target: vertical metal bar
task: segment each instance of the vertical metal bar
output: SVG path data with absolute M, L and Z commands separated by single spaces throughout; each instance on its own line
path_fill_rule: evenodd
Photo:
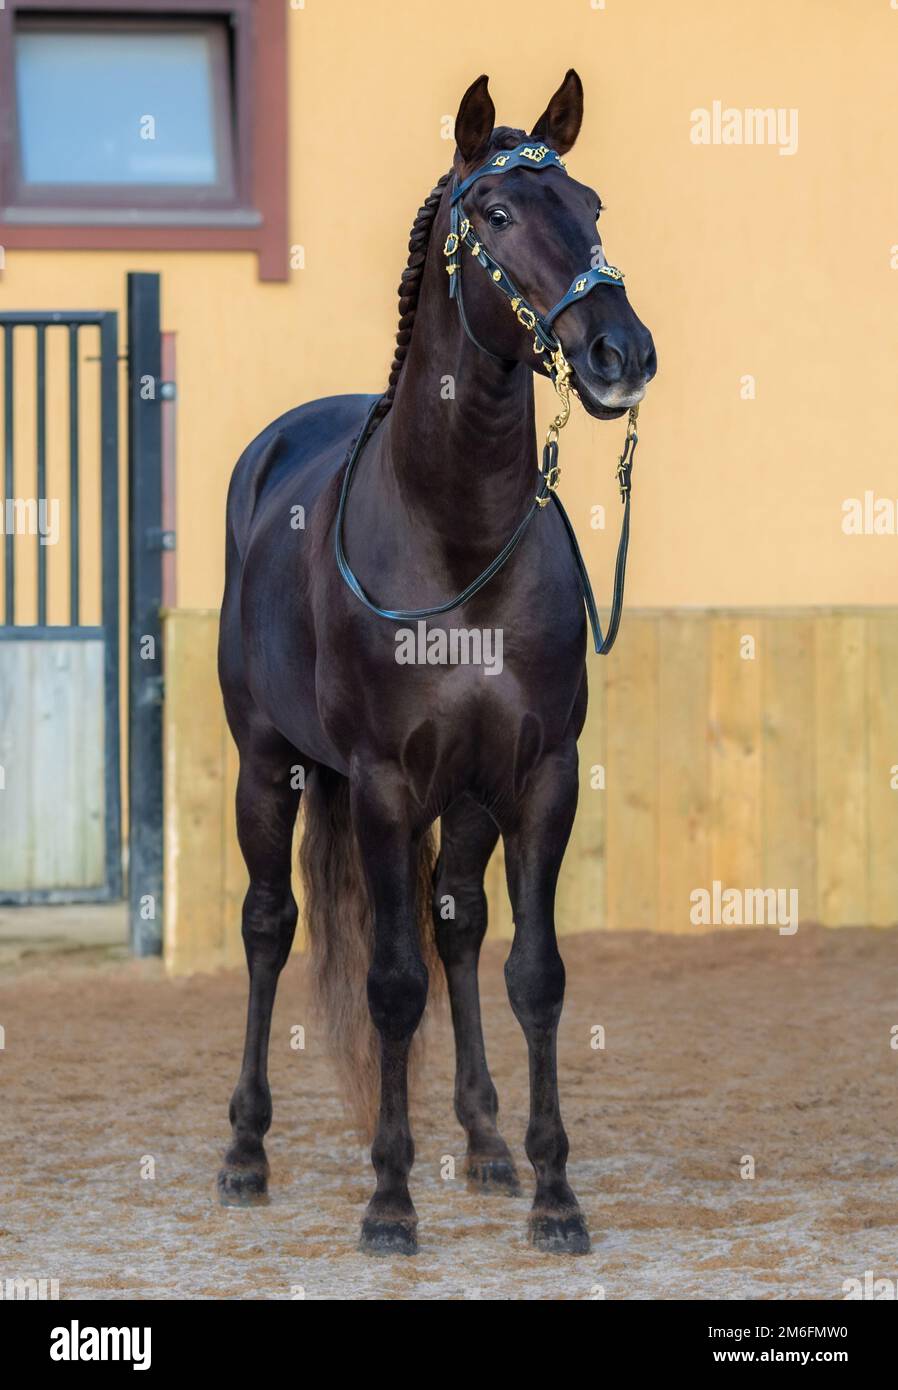
M 36 446 L 37 452 L 36 475 L 36 496 L 38 509 L 44 508 L 44 516 L 48 507 L 46 467 L 46 327 L 39 323 L 36 327 Z M 37 546 L 37 566 L 38 624 L 42 627 L 47 625 L 47 549 L 42 537 L 40 524 L 38 524 L 36 540 Z
M 162 435 L 162 516 L 163 538 L 162 573 L 162 603 L 165 608 L 175 608 L 177 600 L 177 555 L 175 546 L 177 517 L 176 494 L 177 479 L 176 470 L 177 391 L 176 370 L 176 333 L 162 332 L 162 368 L 163 378 L 161 395 Z
M 119 702 L 119 518 L 118 377 L 118 315 L 111 311 L 103 317 L 100 328 L 100 406 L 102 569 L 101 593 L 104 634 L 105 756 L 105 809 L 107 889 L 110 896 L 116 898 L 122 895 L 120 733 Z
M 162 952 L 163 838 L 162 688 L 163 662 L 160 608 L 162 599 L 162 465 L 160 282 L 157 274 L 131 273 L 128 279 L 129 560 L 129 896 L 132 951 L 140 956 Z
M 15 543 L 14 528 L 10 523 L 14 514 L 12 503 L 14 496 L 14 325 L 5 322 L 4 327 L 4 452 L 5 456 L 4 483 L 6 514 L 4 518 L 5 615 L 6 625 L 13 626 L 15 621 Z
M 80 509 L 79 442 L 79 384 L 78 361 L 78 324 L 70 324 L 69 330 L 69 445 L 70 577 L 69 589 L 70 625 L 78 626 L 80 619 Z

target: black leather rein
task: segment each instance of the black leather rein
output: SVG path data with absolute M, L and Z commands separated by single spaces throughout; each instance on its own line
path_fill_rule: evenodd
M 461 248 L 466 245 L 509 300 L 519 322 L 534 335 L 534 352 L 545 353 L 544 362 L 561 400 L 561 410 L 548 430 L 539 477 L 539 489 L 525 515 L 495 559 L 456 596 L 439 605 L 417 609 L 395 610 L 378 606 L 365 591 L 348 563 L 343 536 L 346 508 L 354 476 L 382 396 L 374 399 L 345 466 L 335 526 L 335 548 L 338 571 L 360 602 L 374 614 L 393 621 L 414 621 L 451 612 L 473 598 L 505 565 L 518 546 L 536 514 L 553 501 L 562 519 L 576 564 L 597 654 L 606 655 L 613 646 L 621 622 L 630 524 L 631 473 L 637 441 L 636 422 L 639 407 L 630 408 L 624 448 L 616 470 L 624 510 L 615 566 L 612 602 L 607 633 L 603 636 L 589 576 L 571 521 L 558 495 L 558 435 L 569 417 L 570 369 L 553 325 L 562 311 L 601 285 L 622 285 L 623 273 L 611 266 L 594 267 L 576 278 L 566 295 L 543 317 L 521 296 L 507 274 L 480 245 L 463 210 L 462 196 L 478 178 L 525 166 L 534 169 L 565 166 L 557 154 L 544 145 L 525 145 L 498 154 L 459 185 L 457 179 L 453 187 L 449 235 L 443 252 L 449 258 L 450 296 L 457 301 L 464 330 L 479 349 L 488 352 L 471 332 L 463 306 L 460 259 Z

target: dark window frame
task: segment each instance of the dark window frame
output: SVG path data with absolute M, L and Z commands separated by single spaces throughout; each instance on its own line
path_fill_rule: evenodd
M 286 4 L 270 0 L 188 0 L 182 7 L 166 0 L 75 0 L 7 0 L 0 12 L 0 243 L 5 249 L 126 250 L 252 250 L 258 254 L 260 279 L 282 280 L 287 278 L 287 141 Z M 230 29 L 231 128 L 233 185 L 227 189 L 196 185 L 26 185 L 19 176 L 14 34 L 18 24 L 25 26 L 42 20 L 75 26 L 95 22 L 109 28 L 132 29 L 146 25 L 191 27 L 226 20 Z

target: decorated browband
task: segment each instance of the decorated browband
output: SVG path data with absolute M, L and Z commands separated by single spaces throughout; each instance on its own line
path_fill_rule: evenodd
M 470 187 L 482 177 L 499 172 L 509 172 L 514 168 L 523 166 L 540 169 L 556 167 L 566 170 L 566 165 L 562 159 L 555 151 L 544 145 L 534 146 L 523 144 L 510 151 L 501 152 L 465 179 L 453 192 L 451 202 L 456 205 Z

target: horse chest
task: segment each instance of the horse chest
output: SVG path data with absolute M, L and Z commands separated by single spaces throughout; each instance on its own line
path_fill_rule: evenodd
M 516 780 L 521 768 L 570 737 L 583 680 L 582 642 L 563 651 L 550 641 L 545 649 L 508 638 L 501 629 L 437 627 L 422 622 L 400 627 L 376 645 L 360 651 L 356 643 L 341 648 L 339 678 L 318 689 L 356 691 L 354 703 L 327 701 L 321 711 L 323 723 L 348 764 L 355 758 L 398 766 L 437 799 L 460 787 L 503 787 Z

